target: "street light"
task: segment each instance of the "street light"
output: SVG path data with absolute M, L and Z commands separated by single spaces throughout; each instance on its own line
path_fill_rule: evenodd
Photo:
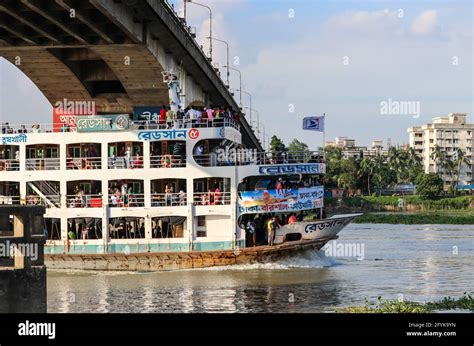
M 240 89 L 236 89 L 236 91 L 240 91 L 242 87 L 242 80 L 241 71 L 235 68 L 231 67 L 228 65 L 227 65 L 223 67 L 228 68 L 239 73 L 239 85 Z M 240 99 L 239 104 L 240 102 L 240 108 L 242 108 L 242 92 L 240 92 Z
M 228 88 L 230 84 L 229 81 L 229 74 L 230 76 L 229 67 L 229 46 L 228 42 L 227 42 L 223 40 L 217 39 L 218 38 L 207 37 L 208 39 L 217 41 L 221 42 L 225 44 L 227 48 L 227 65 L 225 66 L 223 66 L 227 68 L 227 80 L 226 82 Z
M 212 12 L 211 8 L 206 5 L 198 3 L 192 0 L 184 0 L 184 6 L 186 10 L 186 3 L 189 3 L 197 5 L 203 7 L 207 8 L 209 10 L 210 18 L 210 31 L 209 35 L 210 47 L 210 59 L 212 62 Z
M 257 114 L 257 122 L 256 120 L 257 126 L 256 125 L 257 130 L 257 134 L 260 139 L 260 129 L 259 112 L 256 110 L 248 107 L 244 107 L 245 109 L 249 109 L 251 113 L 252 112 L 256 112 Z
M 252 98 L 251 94 L 247 92 L 240 89 L 236 89 L 236 90 L 249 96 L 250 102 L 250 125 L 252 122 Z

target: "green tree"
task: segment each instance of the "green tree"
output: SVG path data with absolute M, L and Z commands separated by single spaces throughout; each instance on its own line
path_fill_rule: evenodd
M 270 147 L 272 153 L 279 153 L 286 151 L 286 147 L 282 140 L 278 137 L 275 135 L 274 134 L 271 138 Z
M 443 181 L 437 174 L 433 173 L 427 174 L 421 174 L 418 178 L 416 182 L 416 190 L 418 194 L 425 198 L 433 198 L 439 195 L 443 190 Z
M 471 165 L 471 161 L 464 151 L 460 148 L 457 148 L 455 156 L 454 166 L 455 166 L 456 181 L 456 185 L 455 186 L 457 192 L 458 190 L 459 180 L 463 165 L 469 166 Z
M 367 177 L 367 190 L 369 195 L 371 195 L 371 177 L 373 176 L 375 169 L 375 162 L 369 157 L 364 157 L 360 162 L 360 167 L 359 171 L 362 175 L 366 175 Z
M 305 163 L 306 162 L 311 158 L 311 152 L 307 144 L 299 141 L 300 140 L 294 139 L 293 139 L 291 143 L 288 146 L 288 151 L 289 159 L 292 160 L 299 160 L 303 159 Z
M 349 173 L 343 173 L 338 176 L 337 181 L 338 187 L 343 188 L 341 189 L 353 190 L 355 186 L 355 176 Z
M 446 159 L 446 154 L 440 146 L 436 145 L 435 144 L 433 151 L 430 155 L 430 158 L 434 160 L 435 161 L 436 169 L 436 173 L 440 175 L 442 167 L 445 165 L 447 158 Z

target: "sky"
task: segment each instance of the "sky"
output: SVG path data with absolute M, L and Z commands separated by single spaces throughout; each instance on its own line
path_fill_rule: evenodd
M 468 122 L 474 122 L 474 86 L 473 57 L 474 7 L 472 0 L 361 1 L 325 0 L 198 0 L 212 8 L 213 14 L 212 28 L 214 37 L 229 42 L 231 65 L 242 72 L 242 89 L 252 94 L 252 108 L 258 111 L 260 121 L 267 135 L 275 134 L 288 144 L 295 137 L 314 148 L 322 144 L 322 133 L 302 130 L 302 117 L 326 114 L 326 140 L 332 140 L 337 136 L 345 136 L 356 139 L 356 145 L 370 145 L 373 140 L 383 140 L 385 145 L 389 137 L 392 144 L 403 144 L 408 142 L 407 128 L 431 122 L 432 117 L 445 116 L 451 112 L 468 113 Z M 0 120 L 14 123 L 21 117 L 21 122 L 51 122 L 51 106 L 34 84 L 15 67 L 0 60 Z M 209 12 L 200 5 L 187 4 L 187 24 L 196 28 L 198 41 L 207 52 L 209 44 Z M 226 48 L 224 44 L 213 41 L 213 62 L 218 64 L 225 79 Z M 239 88 L 238 74 L 231 70 L 231 88 Z M 177 12 L 183 6 L 183 0 L 170 0 Z M 249 108 L 249 96 L 242 94 L 243 106 Z M 391 105 L 388 114 L 381 109 L 383 103 Z M 403 103 L 414 108 L 399 109 L 393 108 Z M 257 121 L 257 116 L 255 111 L 252 120 Z M 239 92 L 234 93 L 239 103 Z

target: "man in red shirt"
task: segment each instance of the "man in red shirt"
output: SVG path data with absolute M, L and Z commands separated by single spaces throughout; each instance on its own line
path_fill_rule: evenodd
M 167 107 L 164 105 L 163 105 L 160 111 L 159 123 L 160 125 L 165 124 L 166 120 Z

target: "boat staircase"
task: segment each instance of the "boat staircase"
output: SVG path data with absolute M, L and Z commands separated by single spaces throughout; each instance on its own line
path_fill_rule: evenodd
M 60 193 L 59 186 L 56 186 L 50 182 L 46 181 L 37 181 L 33 182 L 28 182 L 28 186 L 34 191 L 36 192 L 41 199 L 44 205 L 53 208 L 59 208 L 61 203 L 60 198 Z

